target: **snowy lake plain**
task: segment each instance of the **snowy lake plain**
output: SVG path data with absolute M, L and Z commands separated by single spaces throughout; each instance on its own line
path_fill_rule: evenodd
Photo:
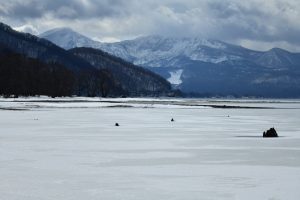
M 300 199 L 300 100 L 248 100 L 190 99 L 110 99 L 88 98 L 37 98 L 0 99 L 0 200 L 7 200 L 208 200 L 216 199 L 295 200 Z M 276 138 L 262 138 L 262 132 L 274 126 L 280 137 Z M 119 123 L 118 128 L 114 123 Z

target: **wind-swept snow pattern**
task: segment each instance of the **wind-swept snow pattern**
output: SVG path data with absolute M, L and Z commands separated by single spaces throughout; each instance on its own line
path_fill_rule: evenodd
M 67 98 L 50 99 L 46 97 L 42 98 L 0 99 L 0 199 L 11 200 L 87 200 L 146 200 L 161 199 L 166 200 L 231 199 L 270 199 L 293 200 L 299 198 L 300 172 L 300 102 L 296 100 L 266 100 L 170 99 L 127 99 Z M 279 134 L 279 138 L 262 138 L 262 132 L 274 126 Z

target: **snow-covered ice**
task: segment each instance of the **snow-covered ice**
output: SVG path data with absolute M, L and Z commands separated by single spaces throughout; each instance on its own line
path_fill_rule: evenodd
M 266 101 L 262 100 L 237 100 L 231 101 L 225 100 L 139 99 L 117 99 L 65 98 L 53 100 L 45 98 L 29 99 L 0 99 L 0 199 L 7 200 L 121 200 L 150 200 L 159 199 L 163 200 L 240 199 L 294 200 L 300 198 L 300 102 L 296 100 L 283 101 L 279 100 Z M 196 106 L 204 104 L 215 105 L 229 105 L 261 107 L 271 109 L 225 109 Z M 261 138 L 262 132 L 274 125 L 281 137 L 277 138 Z M 120 123 L 119 127 L 114 126 L 115 122 Z M 171 117 L 176 122 L 170 122 Z M 20 110 L 8 110 L 15 108 Z

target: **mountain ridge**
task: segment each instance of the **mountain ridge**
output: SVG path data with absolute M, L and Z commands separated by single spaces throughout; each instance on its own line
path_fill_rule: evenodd
M 200 38 L 180 38 L 159 36 L 146 36 L 131 40 L 122 41 L 114 43 L 102 43 L 98 42 L 82 44 L 79 45 L 99 49 L 155 72 L 167 79 L 173 84 L 173 87 L 181 89 L 187 93 L 194 93 L 205 94 L 210 93 L 218 95 L 255 96 L 270 96 L 275 97 L 300 96 L 300 81 L 300 76 L 294 76 L 299 74 L 300 68 L 300 53 L 294 53 L 278 48 L 274 48 L 267 51 L 257 51 L 249 49 L 217 40 L 204 39 Z M 76 41 L 68 43 L 76 46 Z M 68 37 L 72 40 L 77 40 L 76 38 Z
M 81 34 L 76 32 L 72 29 L 67 27 L 59 27 L 61 28 L 57 28 L 49 30 L 43 33 L 38 35 L 38 37 L 42 38 L 46 37 L 45 38 L 57 44 L 61 44 L 59 46 L 65 49 L 71 49 L 77 47 L 81 47 L 93 44 L 97 42 Z
M 128 91 L 130 95 L 138 96 L 142 94 L 154 93 L 165 92 L 165 94 L 170 93 L 171 86 L 165 79 L 151 71 L 135 65 L 124 60 L 97 49 L 85 47 L 81 47 L 77 48 L 73 48 L 68 51 L 79 57 L 84 59 L 96 68 L 103 70 L 110 70 L 116 79 L 122 83 L 121 86 L 124 91 Z
M 16 52 L 25 55 L 29 57 L 38 59 L 45 62 L 58 62 L 64 65 L 69 68 L 75 69 L 88 68 L 92 69 L 91 65 L 85 61 L 70 54 L 60 47 L 54 43 L 45 39 L 32 35 L 28 33 L 22 33 L 14 30 L 9 26 L 0 22 L 0 43 L 1 43 L 12 49 Z
M 157 96 L 168 95 L 171 91 L 170 84 L 158 75 L 152 72 L 148 72 L 144 69 L 140 67 L 132 65 L 128 68 L 126 63 L 122 62 L 119 58 L 115 58 L 107 54 L 103 54 L 101 58 L 107 65 L 105 69 L 99 69 L 88 60 L 74 54 L 45 39 L 26 33 L 22 33 L 14 30 L 8 25 L 1 23 L 0 26 L 0 50 L 5 53 L 6 52 L 12 53 L 12 57 L 20 58 L 20 66 L 24 66 L 24 71 L 29 64 L 27 63 L 38 63 L 35 65 L 43 65 L 39 63 L 45 63 L 46 65 L 42 66 L 40 70 L 55 65 L 54 69 L 58 69 L 66 67 L 68 72 L 72 73 L 72 79 L 76 79 L 72 87 L 74 90 L 72 91 L 74 95 L 81 95 L 94 96 L 99 95 L 106 96 L 109 94 L 113 96 L 146 96 Z M 117 72 L 112 70 L 117 64 L 123 76 L 123 80 L 118 80 L 116 78 Z M 3 61 L 11 62 L 5 58 L 10 55 L 3 54 Z M 72 29 L 57 29 L 57 30 L 70 32 Z M 124 80 L 127 79 L 132 80 L 128 86 Z M 13 70 L 22 70 L 16 64 Z M 132 78 L 141 75 L 139 81 Z M 130 75 L 124 69 L 130 69 Z M 30 69 L 30 73 L 34 73 L 34 69 Z M 131 91 L 138 91 L 132 95 Z M 24 60 L 21 56 L 27 57 Z M 16 78 L 19 74 L 15 74 Z M 145 77 L 149 77 L 144 80 Z
M 102 43 L 91 39 L 68 28 L 67 27 L 50 30 L 51 34 L 47 35 L 48 31 L 39 36 L 44 37 L 65 49 L 69 49 L 77 47 L 89 47 L 103 50 L 111 54 L 122 58 L 135 64 L 144 66 L 145 67 L 160 67 L 158 61 L 163 59 L 172 60 L 171 53 L 173 57 L 178 56 L 186 56 L 193 60 L 202 61 L 212 63 L 218 63 L 229 60 L 245 59 L 245 53 L 249 57 L 245 60 L 251 60 L 255 59 L 257 64 L 264 64 L 271 65 L 275 62 L 262 62 L 259 60 L 266 60 L 266 56 L 272 54 L 282 53 L 299 56 L 300 53 L 289 52 L 289 51 L 275 47 L 267 51 L 258 51 L 231 44 L 218 40 L 198 38 L 200 37 L 191 38 L 185 37 L 186 38 L 167 37 L 156 35 L 144 36 L 131 40 L 125 40 L 120 42 L 110 43 Z M 65 35 L 63 44 L 58 40 L 63 37 L 53 38 L 55 34 L 61 35 Z M 149 45 L 151 50 L 149 53 Z M 260 58 L 261 56 L 265 56 L 265 57 Z M 274 65 L 278 66 L 278 63 Z

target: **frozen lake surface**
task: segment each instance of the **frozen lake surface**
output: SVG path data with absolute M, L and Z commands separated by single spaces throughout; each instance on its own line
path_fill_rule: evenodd
M 300 198 L 300 100 L 260 100 L 160 99 L 120 99 L 74 98 L 51 99 L 47 98 L 0 99 L 0 199 L 7 200 L 178 200 L 246 199 L 295 200 Z M 262 138 L 262 132 L 274 126 L 281 138 Z M 117 121 L 121 126 L 114 126 Z M 171 122 L 172 117 L 175 121 Z

